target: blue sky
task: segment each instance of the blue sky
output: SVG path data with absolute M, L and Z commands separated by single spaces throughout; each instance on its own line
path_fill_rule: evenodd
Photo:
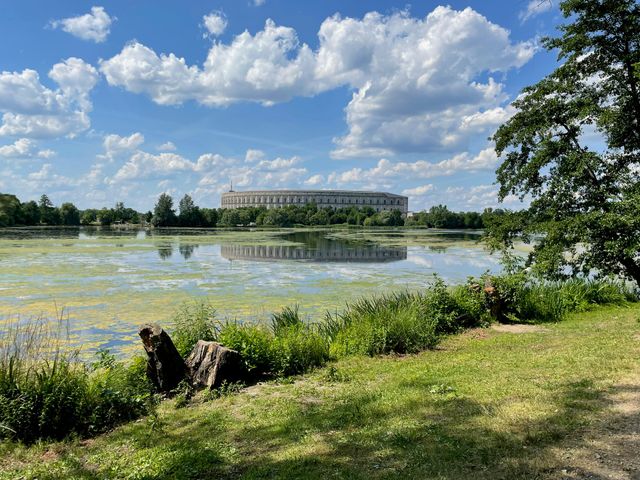
M 73 201 L 81 208 L 110 206 L 120 200 L 139 210 L 151 209 L 159 193 L 168 192 L 177 198 L 189 192 L 201 206 L 219 206 L 219 197 L 233 179 L 235 190 L 258 188 L 373 189 L 408 194 L 412 211 L 443 203 L 460 210 L 477 210 L 497 204 L 494 170 L 499 162 L 487 137 L 514 112 L 510 104 L 524 86 L 536 82 L 556 66 L 555 55 L 539 49 L 539 37 L 553 33 L 562 19 L 555 3 L 536 0 L 448 2 L 332 1 L 307 2 L 278 0 L 191 1 L 187 2 L 152 1 L 58 2 L 4 1 L 0 24 L 0 191 L 17 194 L 23 200 L 34 199 L 47 192 L 54 202 Z M 518 206 L 514 199 L 507 199 L 507 207 Z

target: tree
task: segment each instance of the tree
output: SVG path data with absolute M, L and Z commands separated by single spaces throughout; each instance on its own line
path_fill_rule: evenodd
M 40 222 L 46 225 L 58 225 L 60 222 L 59 214 L 58 210 L 54 207 L 51 201 L 45 193 L 40 198 L 38 206 L 40 213 Z
M 38 204 L 32 200 L 22 204 L 22 216 L 24 224 L 30 226 L 39 224 L 40 219 L 40 214 Z
M 177 218 L 175 214 L 175 210 L 173 208 L 173 200 L 171 196 L 165 193 L 160 195 L 154 209 L 154 214 L 152 220 L 153 225 L 159 227 L 175 226 L 177 223 Z
M 199 207 L 196 206 L 192 198 L 186 193 L 179 203 L 179 214 L 178 218 L 180 226 L 187 227 L 198 227 L 202 226 L 203 220 Z
M 22 206 L 19 200 L 15 195 L 7 194 L 0 194 L 0 227 L 13 226 L 17 224 L 22 224 L 23 219 L 22 216 Z
M 80 225 L 80 213 L 73 203 L 63 203 L 59 209 L 60 219 L 62 225 Z
M 565 0 L 560 5 L 563 15 L 572 21 L 560 27 L 561 36 L 542 40 L 548 50 L 557 49 L 562 65 L 541 81 L 524 89 L 523 94 L 512 104 L 518 112 L 495 133 L 496 152 L 503 160 L 497 171 L 500 200 L 511 194 L 532 200 L 527 210 L 487 216 L 489 243 L 495 247 L 512 247 L 514 238 L 522 237 L 526 242 L 536 236 L 536 244 L 526 263 L 551 279 L 597 271 L 601 274 L 621 274 L 640 283 L 640 91 L 634 67 L 640 60 L 640 7 L 635 0 Z M 586 134 L 602 136 L 599 144 L 590 143 Z
M 94 223 L 97 221 L 97 217 L 98 211 L 94 209 L 87 209 L 82 212 L 81 219 L 81 224 L 84 225 L 89 225 Z
M 201 211 L 203 218 L 203 226 L 208 227 L 216 227 L 218 220 L 218 212 L 216 209 L 202 208 Z
M 237 209 L 226 209 L 223 213 L 219 221 L 222 226 L 234 227 L 240 224 L 241 218 L 240 220 L 240 215 Z
M 97 212 L 97 219 L 101 226 L 110 226 L 115 220 L 114 209 L 103 208 Z

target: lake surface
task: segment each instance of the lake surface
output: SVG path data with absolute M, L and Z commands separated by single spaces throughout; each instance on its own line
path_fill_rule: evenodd
M 498 258 L 488 254 L 478 242 L 480 233 L 473 231 L 323 229 L 241 230 L 126 230 L 83 228 L 0 229 L 0 323 L 37 316 L 54 319 L 62 313 L 68 324 L 72 342 L 89 352 L 100 347 L 121 351 L 138 348 L 137 329 L 142 323 L 156 322 L 169 327 L 172 313 L 184 300 L 204 297 L 214 305 L 220 318 L 259 321 L 267 320 L 271 312 L 298 302 L 302 312 L 310 318 L 342 308 L 347 301 L 382 291 L 424 288 L 435 272 L 448 282 L 464 282 L 468 276 L 501 269 Z

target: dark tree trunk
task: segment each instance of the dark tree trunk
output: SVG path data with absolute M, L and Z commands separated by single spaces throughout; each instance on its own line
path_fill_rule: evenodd
M 184 361 L 177 350 L 168 334 L 158 325 L 151 325 L 147 324 L 142 326 L 139 331 L 146 352 L 148 356 L 147 371 L 148 376 L 156 387 L 159 392 L 169 392 L 177 387 L 178 384 L 187 377 L 187 370 Z

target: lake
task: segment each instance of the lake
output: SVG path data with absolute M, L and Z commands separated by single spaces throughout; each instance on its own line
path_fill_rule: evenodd
M 52 319 L 61 316 L 68 322 L 71 342 L 90 352 L 100 347 L 122 352 L 138 347 L 137 328 L 144 323 L 153 321 L 169 327 L 172 313 L 183 301 L 195 298 L 207 299 L 216 309 L 220 318 L 257 321 L 267 321 L 270 313 L 287 305 L 298 303 L 303 314 L 310 318 L 341 308 L 347 302 L 361 296 L 383 291 L 424 288 L 435 272 L 448 282 L 464 282 L 468 276 L 500 269 L 499 259 L 487 253 L 478 242 L 480 231 L 462 231 L 391 229 L 378 230 L 340 229 L 220 230 L 139 230 L 79 228 L 0 229 L 0 323 L 34 317 Z

